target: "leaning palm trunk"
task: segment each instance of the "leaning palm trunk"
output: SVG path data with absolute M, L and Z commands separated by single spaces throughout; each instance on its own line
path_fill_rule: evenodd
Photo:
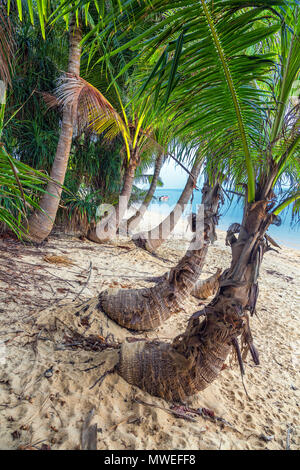
M 121 346 L 120 359 L 117 368 L 120 375 L 128 382 L 139 387 L 153 395 L 174 401 L 182 401 L 188 396 L 204 389 L 218 376 L 228 355 L 234 347 L 238 358 L 242 374 L 244 373 L 243 360 L 249 350 L 255 363 L 259 363 L 258 354 L 254 346 L 249 324 L 248 310 L 252 316 L 255 310 L 258 291 L 257 279 L 263 255 L 269 248 L 268 243 L 269 237 L 265 236 L 266 230 L 273 221 L 275 216 L 267 211 L 270 206 L 270 196 L 247 206 L 242 224 L 233 224 L 230 228 L 227 235 L 227 243 L 231 245 L 232 253 L 232 262 L 230 268 L 223 272 L 220 282 L 220 287 L 216 296 L 203 310 L 195 313 L 191 317 L 186 331 L 173 340 L 171 344 L 160 342 L 153 342 L 125 343 Z M 241 335 L 242 353 L 236 339 Z M 240 232 L 237 239 L 233 233 Z
M 51 177 L 53 181 L 49 182 L 46 193 L 42 197 L 40 203 L 41 210 L 33 214 L 28 221 L 28 228 L 27 239 L 37 242 L 41 242 L 51 233 L 59 205 L 61 194 L 67 168 L 70 152 L 73 134 L 74 118 L 71 106 L 66 106 L 63 111 L 61 130 L 56 153 L 51 172 Z M 73 75 L 79 76 L 80 72 L 80 61 L 81 49 L 80 42 L 82 38 L 81 29 L 74 23 L 70 26 L 69 41 L 69 55 L 68 72 Z
M 203 162 L 196 159 L 184 189 L 174 209 L 158 226 L 151 230 L 134 235 L 133 239 L 136 245 L 150 252 L 153 252 L 158 249 L 161 245 L 170 235 L 173 231 L 177 223 L 181 217 L 185 207 L 191 196 L 194 188 Z
M 194 297 L 201 299 L 206 299 L 216 293 L 219 287 L 219 279 L 221 275 L 222 269 L 218 268 L 215 274 L 205 280 L 198 280 L 194 286 L 191 293 Z
M 157 184 L 164 157 L 162 152 L 157 157 L 155 164 L 155 169 L 151 183 L 150 187 L 141 206 L 132 217 L 131 217 L 126 221 L 127 227 L 127 233 L 132 232 L 138 225 L 141 221 L 149 206 L 153 197 Z
M 91 227 L 87 234 L 87 238 L 97 243 L 102 243 L 115 238 L 120 224 L 127 210 L 129 201 L 131 194 L 136 169 L 139 162 L 139 158 L 136 150 L 131 157 L 126 167 L 123 186 L 119 199 L 119 203 L 114 208 L 113 213 L 107 215 L 96 225 Z
M 218 183 L 214 186 L 205 185 L 203 189 L 202 208 L 200 205 L 199 214 L 204 205 L 203 233 L 197 230 L 185 255 L 178 263 L 161 281 L 151 288 L 135 289 L 109 289 L 100 293 L 96 303 L 93 298 L 81 307 L 86 313 L 88 309 L 90 315 L 95 308 L 94 314 L 97 315 L 97 310 L 103 312 L 118 324 L 126 328 L 134 330 L 149 330 L 158 326 L 174 314 L 182 310 L 185 301 L 191 292 L 202 270 L 209 244 L 215 237 L 215 226 L 217 218 L 220 191 L 220 187 Z

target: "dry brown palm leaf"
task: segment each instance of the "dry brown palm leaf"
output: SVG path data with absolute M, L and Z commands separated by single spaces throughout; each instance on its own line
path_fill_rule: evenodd
M 126 133 L 126 130 L 122 118 L 111 104 L 98 89 L 82 78 L 66 72 L 59 80 L 59 84 L 55 91 L 54 95 L 44 94 L 44 98 L 49 107 L 54 107 L 59 105 L 64 107 L 71 106 L 73 114 L 77 117 L 78 129 L 82 129 L 88 126 L 96 133 L 104 133 L 105 137 L 110 140 L 116 136 L 119 132 Z
M 62 265 L 69 266 L 67 265 L 72 265 L 76 264 L 74 263 L 68 258 L 64 256 L 51 255 L 48 255 L 44 256 L 43 260 L 49 263 L 58 265 Z
M 280 249 L 282 248 L 277 244 L 275 240 L 267 234 L 265 234 L 265 237 L 268 242 L 272 245 Z

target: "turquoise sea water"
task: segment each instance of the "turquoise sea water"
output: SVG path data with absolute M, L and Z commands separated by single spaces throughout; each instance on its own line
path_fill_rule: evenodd
M 281 244 L 288 247 L 300 250 L 300 229 L 299 225 L 295 227 L 291 227 L 291 210 L 282 216 L 282 221 L 281 226 L 278 227 L 273 225 L 269 228 L 268 233 L 279 245 Z M 241 222 L 243 210 L 242 209 L 242 200 L 235 195 L 233 201 L 230 205 L 227 197 L 221 209 L 221 216 L 220 216 L 218 228 L 226 231 L 230 224 L 234 222 Z M 182 190 L 180 189 L 174 189 L 160 188 L 156 190 L 155 195 L 157 197 L 164 195 L 168 195 L 169 197 L 168 201 L 159 202 L 158 199 L 153 199 L 149 209 L 158 212 L 162 213 L 167 215 L 173 208 L 176 204 L 181 194 Z M 196 211 L 197 204 L 201 204 L 201 191 L 194 191 L 193 207 L 193 211 Z M 191 212 L 191 206 L 189 205 L 186 210 L 184 216 Z

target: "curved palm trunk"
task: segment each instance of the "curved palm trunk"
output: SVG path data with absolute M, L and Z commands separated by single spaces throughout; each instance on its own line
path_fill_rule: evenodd
M 153 252 L 158 249 L 161 245 L 170 235 L 172 233 L 184 210 L 185 206 L 188 202 L 191 196 L 201 168 L 202 161 L 196 160 L 191 171 L 191 174 L 188 178 L 186 185 L 175 207 L 171 212 L 158 226 L 151 230 L 134 235 L 133 240 L 136 244 L 138 246 L 150 252 Z
M 49 182 L 46 192 L 42 197 L 40 203 L 40 207 L 42 211 L 35 212 L 28 220 L 28 228 L 27 239 L 37 242 L 41 242 L 49 235 L 52 230 L 58 208 L 62 191 L 62 185 L 64 181 L 68 163 L 73 135 L 74 115 L 71 107 L 65 107 L 63 112 L 61 130 L 56 153 L 51 172 L 51 178 L 59 184 L 57 185 L 53 182 Z M 74 23 L 70 25 L 69 40 L 69 54 L 68 73 L 79 76 L 80 72 L 80 61 L 81 49 L 80 42 L 82 38 L 81 29 Z
M 88 231 L 87 238 L 97 243 L 102 243 L 115 238 L 119 226 L 127 210 L 129 201 L 131 194 L 135 173 L 139 160 L 137 153 L 136 151 L 135 154 L 131 156 L 130 160 L 126 167 L 123 186 L 122 190 L 119 197 L 119 203 L 114 208 L 114 212 L 106 216 Z
M 227 240 L 232 249 L 232 262 L 230 268 L 225 271 L 221 277 L 219 291 L 210 304 L 201 311 L 195 313 L 191 317 L 186 331 L 173 340 L 171 344 L 160 342 L 154 342 L 124 343 L 121 347 L 120 360 L 117 366 L 117 372 L 127 381 L 154 395 L 173 401 L 182 401 L 188 396 L 204 389 L 218 376 L 227 357 L 234 346 L 243 375 L 243 360 L 249 349 L 255 363 L 259 364 L 258 354 L 254 346 L 249 325 L 248 311 L 254 314 L 258 291 L 257 279 L 263 255 L 269 248 L 267 241 L 264 236 L 275 216 L 267 212 L 270 205 L 270 197 L 246 206 L 242 225 L 233 224 L 228 231 Z M 241 335 L 242 354 L 237 340 Z M 238 231 L 238 238 L 233 234 Z
M 214 187 L 204 185 L 202 202 L 204 207 L 203 233 L 198 229 L 185 255 L 163 280 L 151 288 L 137 289 L 109 289 L 100 293 L 96 304 L 93 298 L 83 305 L 83 309 L 97 315 L 97 310 L 101 311 L 121 326 L 134 330 L 149 330 L 158 326 L 172 315 L 182 310 L 184 302 L 191 292 L 201 272 L 210 241 L 215 239 L 215 227 L 219 203 L 220 187 L 217 183 Z M 203 206 L 199 206 L 199 221 Z
M 156 189 L 157 184 L 162 165 L 163 163 L 164 157 L 162 153 L 160 153 L 157 158 L 155 164 L 155 169 L 151 183 L 150 187 L 141 206 L 132 217 L 131 217 L 126 221 L 127 229 L 127 233 L 132 232 L 138 225 L 142 219 L 150 204 Z
M 216 293 L 219 287 L 219 279 L 221 275 L 222 269 L 218 268 L 215 274 L 208 278 L 204 280 L 198 280 L 194 286 L 191 293 L 194 297 L 201 299 L 206 299 Z

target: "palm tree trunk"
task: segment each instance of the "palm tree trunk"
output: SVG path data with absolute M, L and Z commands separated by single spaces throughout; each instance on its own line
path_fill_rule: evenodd
M 87 238 L 97 243 L 102 243 L 115 238 L 119 226 L 127 210 L 129 201 L 131 194 L 136 169 L 139 162 L 138 150 L 136 149 L 133 153 L 126 167 L 123 186 L 119 199 L 119 203 L 114 208 L 114 212 L 106 216 L 88 231 Z
M 150 252 L 153 252 L 158 249 L 161 245 L 170 235 L 173 231 L 183 212 L 192 194 L 194 188 L 203 162 L 196 159 L 184 189 L 175 207 L 167 217 L 157 226 L 147 232 L 142 232 L 134 235 L 133 240 L 136 244 L 138 246 Z
M 215 227 L 219 203 L 220 187 L 217 183 L 214 187 L 204 185 L 202 202 L 204 206 L 203 230 L 197 230 L 186 254 L 161 282 L 150 288 L 136 289 L 109 289 L 100 293 L 97 301 L 91 299 L 82 306 L 83 311 L 97 316 L 97 310 L 104 312 L 110 318 L 123 327 L 134 330 L 149 330 L 158 326 L 172 315 L 182 310 L 186 299 L 191 292 L 202 270 L 210 241 L 215 238 Z M 200 206 L 199 213 L 203 210 L 203 206 Z
M 222 269 L 218 268 L 215 274 L 208 278 L 204 280 L 198 280 L 194 286 L 191 293 L 194 297 L 201 299 L 206 299 L 216 293 L 219 287 L 219 279 L 221 275 Z
M 151 183 L 150 187 L 141 206 L 132 217 L 131 217 L 126 221 L 127 229 L 126 233 L 132 232 L 138 225 L 142 219 L 150 204 L 156 189 L 157 184 L 160 172 L 163 162 L 164 158 L 163 153 L 160 153 L 156 159 L 155 165 L 155 169 Z
M 230 228 L 227 235 L 227 243 L 231 245 L 232 253 L 231 267 L 222 273 L 219 291 L 213 300 L 202 311 L 196 312 L 191 317 L 186 331 L 174 339 L 172 343 L 154 342 L 122 343 L 119 362 L 116 369 L 122 377 L 131 384 L 137 386 L 151 394 L 173 401 L 181 401 L 193 394 L 206 388 L 211 382 L 217 378 L 228 355 L 234 346 L 238 357 L 242 375 L 244 371 L 242 362 L 249 350 L 255 363 L 259 364 L 258 354 L 254 346 L 249 324 L 248 310 L 252 316 L 255 310 L 258 291 L 257 279 L 263 254 L 270 249 L 264 236 L 275 215 L 268 213 L 269 200 L 264 199 L 246 206 L 245 214 L 241 225 L 233 224 Z M 242 354 L 237 341 L 241 335 Z M 239 230 L 238 238 L 233 234 Z
M 68 163 L 73 135 L 74 117 L 71 107 L 65 107 L 63 112 L 60 136 L 55 157 L 50 175 L 54 182 L 49 182 L 46 192 L 42 197 L 40 203 L 41 211 L 36 212 L 29 218 L 27 239 L 37 242 L 41 242 L 49 235 L 52 230 L 59 204 L 62 191 L 62 185 L 64 181 Z M 80 42 L 82 38 L 81 28 L 76 25 L 75 19 L 70 25 L 69 40 L 69 53 L 68 72 L 73 75 L 80 76 L 80 63 L 81 49 Z

